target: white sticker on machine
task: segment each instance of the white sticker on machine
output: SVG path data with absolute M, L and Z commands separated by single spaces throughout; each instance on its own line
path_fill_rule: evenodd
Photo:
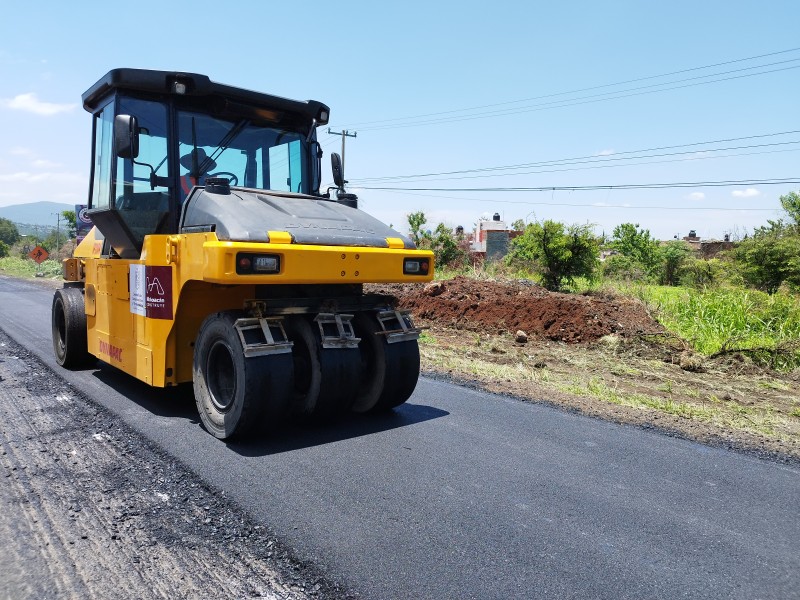
M 131 265 L 129 273 L 130 301 L 130 311 L 135 314 L 157 319 L 172 319 L 173 315 L 172 306 L 172 268 L 168 266 L 157 266 Z

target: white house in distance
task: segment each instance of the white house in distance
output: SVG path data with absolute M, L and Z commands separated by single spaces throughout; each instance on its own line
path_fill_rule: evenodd
M 511 236 L 511 232 L 505 222 L 502 221 L 499 213 L 495 213 L 490 221 L 485 215 L 479 219 L 475 226 L 475 230 L 471 247 L 472 252 L 485 255 L 486 260 L 494 260 L 502 258 L 508 252 L 508 243 Z

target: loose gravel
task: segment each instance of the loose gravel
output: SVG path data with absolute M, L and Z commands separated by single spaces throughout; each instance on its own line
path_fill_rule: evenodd
M 302 562 L 265 527 L 255 523 L 220 491 L 208 487 L 193 473 L 127 427 L 119 419 L 77 391 L 0 331 L 0 497 L 0 534 L 5 542 L 0 557 L 0 598 L 268 598 L 272 599 L 353 598 L 345 589 L 321 576 L 313 565 Z

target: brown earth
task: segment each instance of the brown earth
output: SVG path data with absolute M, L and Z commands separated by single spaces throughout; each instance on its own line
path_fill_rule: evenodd
M 402 307 L 410 309 L 417 318 L 457 328 L 501 334 L 519 331 L 545 339 L 570 343 L 596 341 L 606 335 L 617 334 L 624 336 L 639 335 L 646 333 L 661 334 L 665 331 L 648 313 L 640 302 L 606 294 L 593 294 L 579 295 L 550 292 L 535 284 L 520 282 L 500 282 L 471 279 L 460 276 L 451 280 L 436 282 L 423 288 L 408 286 L 392 289 Z
M 657 429 L 668 434 L 790 462 L 800 462 L 800 372 L 784 373 L 757 366 L 748 357 L 734 353 L 712 359 L 693 352 L 687 342 L 667 332 L 640 301 L 607 293 L 576 295 L 550 292 L 531 283 L 458 278 L 414 286 L 388 285 L 368 287 L 368 291 L 395 295 L 400 308 L 409 309 L 423 332 L 420 341 L 422 368 L 426 374 L 539 403 L 544 403 L 613 421 Z

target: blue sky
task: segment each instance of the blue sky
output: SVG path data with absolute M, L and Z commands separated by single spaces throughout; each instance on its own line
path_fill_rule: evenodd
M 80 106 L 80 94 L 112 67 L 132 67 L 200 72 L 219 82 L 298 99 L 320 99 L 332 108 L 331 128 L 358 132 L 346 145 L 346 175 L 366 211 L 404 231 L 407 213 L 423 209 L 432 228 L 439 222 L 471 228 L 478 218 L 498 211 L 506 221 L 543 219 L 596 224 L 596 231 L 610 233 L 617 224 L 633 221 L 664 240 L 694 229 L 704 238 L 741 234 L 780 215 L 779 195 L 800 189 L 800 184 L 577 191 L 490 191 L 485 188 L 610 186 L 683 182 L 800 179 L 800 142 L 800 112 L 799 1 L 547 2 L 235 2 L 168 3 L 145 0 L 133 4 L 40 2 L 2 2 L 6 7 L 0 35 L 0 206 L 45 200 L 73 203 L 86 201 L 89 168 L 90 117 Z M 340 139 L 319 128 L 327 174 L 330 151 L 340 151 Z M 484 188 L 476 192 L 379 190 L 375 187 L 434 188 Z M 482 170 L 521 164 L 533 165 L 515 170 Z M 451 172 L 435 177 L 381 178 Z M 670 147 L 638 154 L 632 151 Z

